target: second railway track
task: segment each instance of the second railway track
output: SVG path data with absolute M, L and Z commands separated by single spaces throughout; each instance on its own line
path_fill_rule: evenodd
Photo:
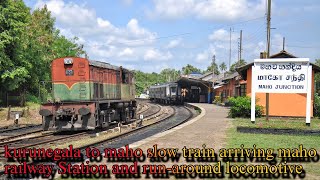
M 152 123 L 145 123 L 145 125 L 136 128 L 109 138 L 94 142 L 94 143 L 88 144 L 78 147 L 82 152 L 85 156 L 84 152 L 86 147 L 91 147 L 93 146 L 97 148 L 102 152 L 103 152 L 105 148 L 119 148 L 129 144 L 131 144 L 159 133 L 166 131 L 183 123 L 187 121 L 196 115 L 196 112 L 191 110 L 186 107 L 182 106 L 174 106 L 169 108 L 168 106 L 166 110 L 160 110 L 156 112 L 159 114 L 154 117 L 156 120 Z M 48 133 L 47 137 L 42 139 L 41 142 L 35 142 L 36 140 L 32 141 L 36 143 L 24 144 L 23 143 L 19 145 L 13 143 L 13 147 L 36 147 L 40 145 L 43 149 L 44 144 L 48 144 L 53 145 L 52 142 L 68 138 L 68 137 L 57 137 L 52 140 L 53 137 Z M 86 135 L 82 132 L 69 136 L 69 138 L 84 138 Z M 161 117 L 161 114 L 166 116 L 162 119 L 158 119 L 158 117 Z M 4 171 L 0 171 L 0 175 L 4 175 Z M 173 113 L 170 114 L 170 108 L 172 108 Z M 0 152 L 2 157 L 3 157 L 3 152 Z

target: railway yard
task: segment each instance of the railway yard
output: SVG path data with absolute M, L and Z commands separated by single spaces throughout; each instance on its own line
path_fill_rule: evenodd
M 5 164 L 8 163 L 4 156 L 6 146 L 12 149 L 27 148 L 57 148 L 55 147 L 65 148 L 72 144 L 74 148 L 84 151 L 87 147 L 91 147 L 93 146 L 99 148 L 102 152 L 105 147 L 118 148 L 140 141 L 159 133 L 169 130 L 182 124 L 199 115 L 199 112 L 192 106 L 176 106 L 156 104 L 146 100 L 138 101 L 137 112 L 137 117 L 141 117 L 141 119 L 134 119 L 125 124 L 112 124 L 107 128 L 101 129 L 97 129 L 93 131 L 58 132 L 43 131 L 41 125 L 27 125 L 20 127 L 13 128 L 11 127 L 3 127 L 0 131 L 0 158 L 1 164 Z M 4 174 L 3 166 L 1 166 L 1 174 Z

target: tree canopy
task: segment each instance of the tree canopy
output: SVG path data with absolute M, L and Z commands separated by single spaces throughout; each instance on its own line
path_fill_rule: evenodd
M 247 64 L 247 62 L 243 59 L 241 59 L 241 60 L 234 63 L 230 66 L 229 72 L 234 73 L 232 72 L 236 72 L 236 68 Z
M 32 13 L 22 0 L 5 0 L 0 2 L 0 86 L 1 90 L 7 91 L 11 91 L 22 88 L 34 94 L 37 94 L 40 81 L 50 81 L 50 64 L 53 59 L 65 56 L 77 56 L 84 55 L 83 46 L 76 43 L 77 38 L 76 37 L 71 40 L 61 35 L 59 31 L 55 27 L 55 20 L 46 6 L 40 9 L 36 9 Z

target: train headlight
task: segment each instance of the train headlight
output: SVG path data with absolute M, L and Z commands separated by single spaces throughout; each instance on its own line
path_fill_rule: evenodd
M 70 65 L 73 64 L 73 59 L 71 58 L 65 58 L 64 61 L 65 66 L 66 65 Z

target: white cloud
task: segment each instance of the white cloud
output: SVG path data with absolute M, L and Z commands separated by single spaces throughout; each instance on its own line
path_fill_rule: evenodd
M 205 19 L 217 21 L 234 20 L 257 17 L 264 15 L 265 4 L 264 0 L 255 1 L 245 0 L 212 0 L 208 1 L 188 0 L 154 0 L 154 10 L 147 12 L 150 16 L 158 18 L 173 19 L 183 18 L 187 16 L 195 16 L 201 19 Z
M 124 50 L 119 52 L 118 56 L 121 57 L 126 56 L 130 56 L 134 54 L 134 51 L 130 48 L 125 48 Z
M 57 25 L 69 31 L 74 35 L 85 39 L 89 38 L 92 40 L 102 41 L 108 44 L 113 45 L 119 45 L 133 46 L 151 44 L 157 36 L 157 34 L 146 29 L 140 26 L 138 20 L 134 18 L 130 19 L 125 27 L 117 27 L 113 25 L 110 21 L 97 16 L 94 10 L 87 8 L 85 4 L 80 5 L 70 2 L 67 3 L 62 0 L 38 0 L 34 8 L 40 8 L 46 5 L 51 12 L 53 16 L 57 19 Z
M 67 3 L 66 3 L 62 0 L 52 0 L 46 1 L 40 0 L 36 3 L 35 8 L 40 8 L 44 6 L 46 4 L 48 9 L 51 11 L 53 16 L 56 17 L 57 21 L 62 24 L 66 25 L 70 24 L 74 27 L 83 27 L 87 26 L 92 25 L 96 18 L 95 11 L 85 8 L 85 5 L 79 5 L 71 2 Z
M 157 16 L 159 15 L 163 17 L 161 18 L 165 18 L 172 19 L 181 18 L 185 16 L 187 11 L 193 8 L 194 4 L 194 0 L 153 0 L 154 4 L 155 7 L 153 11 L 147 12 L 151 15 L 153 16 Z
M 211 44 L 210 44 L 208 49 L 203 51 L 203 52 L 198 53 L 196 56 L 195 62 L 204 64 L 208 64 L 208 65 L 210 64 L 212 60 L 212 56 L 215 55 L 217 55 L 215 47 Z
M 98 27 L 105 28 L 113 28 L 112 24 L 108 21 L 106 20 L 101 19 L 103 18 L 97 18 Z
M 163 53 L 165 52 L 158 51 L 160 50 L 154 49 L 152 49 L 154 48 L 147 50 L 145 54 L 144 55 L 144 60 L 149 61 L 149 60 L 152 61 L 156 60 L 154 61 L 168 60 L 172 58 L 173 56 L 170 51 Z
M 200 63 L 201 62 L 208 61 L 209 59 L 209 57 L 208 52 L 204 51 L 206 52 L 198 53 L 196 57 L 196 62 Z
M 179 44 L 180 46 L 181 40 L 182 39 L 174 39 L 176 40 L 171 40 L 166 47 L 168 49 L 174 48 L 178 46 Z
M 230 39 L 230 33 L 229 29 L 228 31 L 224 29 L 219 29 L 214 31 L 208 36 L 209 40 L 214 41 L 219 41 L 224 42 L 228 41 L 229 43 Z M 231 39 L 232 41 L 236 41 L 238 38 L 233 32 L 231 35 Z
M 90 58 L 100 60 L 107 59 L 113 59 L 122 62 L 136 62 L 142 59 L 151 60 L 167 60 L 173 57 L 170 52 L 162 52 L 153 48 L 157 34 L 145 28 L 140 26 L 138 19 L 133 18 L 129 20 L 125 26 L 114 26 L 111 21 L 102 17 L 98 17 L 95 11 L 90 9 L 84 4 L 77 4 L 73 2 L 69 2 L 62 0 L 38 0 L 33 9 L 44 7 L 46 4 L 48 9 L 52 12 L 52 16 L 56 18 L 57 26 L 61 31 L 62 34 L 69 38 L 76 36 L 80 39 L 76 42 L 82 43 Z M 125 0 L 124 3 L 132 4 L 132 0 Z
M 169 68 L 173 68 L 171 67 L 165 62 L 159 62 L 159 63 L 151 65 L 144 65 L 141 70 L 144 72 L 152 73 L 153 72 L 160 72 L 164 69 Z

